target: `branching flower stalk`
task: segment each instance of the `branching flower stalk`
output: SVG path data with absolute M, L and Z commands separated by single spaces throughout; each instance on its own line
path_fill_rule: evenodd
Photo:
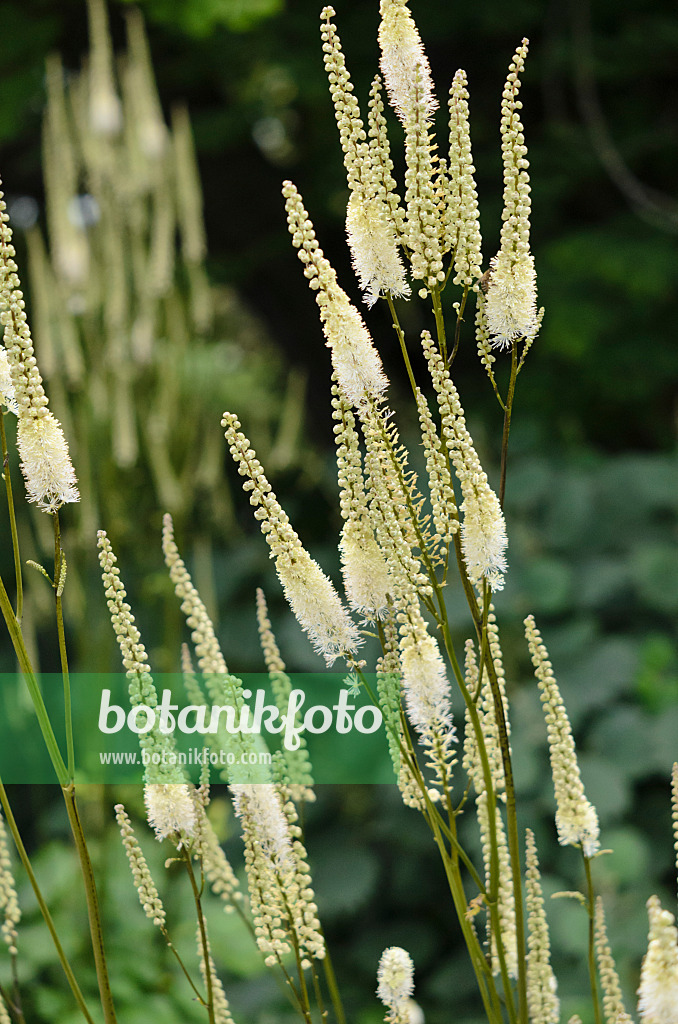
M 382 293 L 389 307 L 418 409 L 427 461 L 432 510 L 430 518 L 385 405 L 386 379 L 369 334 L 320 248 L 299 193 L 290 181 L 284 187 L 289 227 L 310 285 L 316 296 L 334 370 L 333 389 L 344 534 L 342 544 L 346 590 L 352 608 L 380 619 L 392 605 L 401 635 L 399 654 L 407 719 L 403 723 L 403 753 L 443 857 L 460 918 L 464 918 L 460 865 L 465 862 L 457 842 L 449 758 L 454 734 L 445 715 L 448 682 L 438 648 L 421 615 L 420 605 L 433 617 L 467 707 L 468 727 L 475 737 L 488 855 L 488 889 L 483 886 L 510 1020 L 524 1020 L 527 1012 L 526 970 L 520 953 L 507 959 L 504 938 L 512 944 L 500 914 L 499 887 L 510 875 L 511 903 L 515 908 L 515 949 L 525 948 L 520 850 L 504 690 L 494 625 L 489 624 L 491 592 L 501 588 L 506 570 L 506 533 L 501 509 L 503 493 L 497 498 L 479 461 L 448 368 L 460 342 L 464 307 L 482 275 L 477 203 L 468 127 L 468 92 L 464 72 L 457 72 L 450 95 L 450 161 L 436 159 L 431 117 L 436 103 L 428 62 L 406 1 L 382 0 L 380 35 L 383 73 L 389 97 L 405 129 L 406 174 L 404 208 L 397 198 L 378 82 L 372 84 L 367 135 L 329 7 L 322 12 L 322 41 L 350 190 L 348 234 L 356 272 L 364 289 L 376 264 L 371 240 L 357 228 L 366 199 L 378 194 L 392 233 L 432 305 L 437 343 L 425 333 L 424 346 L 438 399 L 441 422 L 437 428 L 415 379 L 393 297 L 404 288 L 368 286 L 370 303 Z M 502 134 L 505 164 L 505 204 L 503 248 L 490 273 L 490 334 L 502 323 L 504 341 L 524 312 L 516 337 L 523 339 L 523 356 L 538 327 L 538 316 L 526 317 L 533 305 L 520 297 L 534 274 L 529 248 L 529 184 L 517 94 L 526 48 L 523 44 L 511 66 L 502 109 Z M 453 549 L 476 631 L 480 659 L 478 689 L 486 682 L 486 705 L 493 710 L 494 762 L 501 765 L 501 793 L 506 806 L 508 832 L 505 844 L 497 803 L 499 790 L 474 696 L 464 681 L 448 622 L 442 585 L 448 582 L 449 555 Z M 233 455 L 257 506 L 271 488 L 233 415 L 223 418 Z M 353 548 L 368 551 L 375 542 L 385 565 L 379 580 L 379 596 L 357 597 Z M 419 768 L 408 724 L 428 743 L 430 764 L 446 811 L 445 823 Z M 499 998 L 492 979 L 476 957 L 477 940 L 473 932 L 467 937 L 489 1015 L 498 1016 Z M 463 297 L 452 306 L 456 316 L 453 353 L 448 355 L 443 292 L 452 272 Z M 274 506 L 257 512 L 270 545 L 278 511 Z M 517 1001 L 514 1005 L 508 974 L 518 974 Z M 302 625 L 306 616 L 289 600 Z M 517 350 L 511 389 L 520 366 Z M 458 507 L 453 476 L 462 491 Z

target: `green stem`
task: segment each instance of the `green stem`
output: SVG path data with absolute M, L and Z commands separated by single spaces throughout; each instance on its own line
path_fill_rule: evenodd
M 316 1003 L 322 1019 L 326 1023 L 328 1016 L 328 1012 L 325 1006 L 318 975 L 314 959 L 311 962 L 311 969 Z
M 499 999 L 490 969 L 479 943 L 475 932 L 468 922 L 466 899 L 456 854 L 462 850 L 451 830 L 447 831 L 455 856 L 451 857 L 446 848 L 443 840 L 444 824 L 436 806 L 431 802 L 428 791 L 416 758 L 405 722 L 403 721 L 405 745 L 401 745 L 401 751 L 420 789 L 425 808 L 423 815 L 433 835 L 440 854 L 460 926 L 462 931 L 476 976 L 479 991 L 484 1004 L 489 1021 L 495 1020 L 501 1024 L 502 1017 Z M 479 891 L 486 895 L 485 888 L 473 869 L 472 874 L 477 881 Z
M 85 890 L 91 939 L 101 1003 L 105 1024 L 117 1024 L 117 1020 L 109 981 L 95 878 L 76 802 L 74 783 L 61 786 L 71 828 L 80 861 Z
M 416 400 L 417 394 L 417 389 L 405 341 L 404 333 L 400 324 L 390 292 L 386 293 L 386 297 L 393 321 L 393 324 L 397 334 L 413 393 Z
M 526 960 L 521 951 L 525 949 L 525 930 L 520 853 L 515 788 L 513 776 L 510 746 L 502 696 L 493 659 L 488 650 L 485 663 L 489 676 L 493 700 L 504 774 L 507 816 L 507 836 L 511 866 L 516 922 L 516 942 L 518 953 L 518 976 L 519 1020 L 527 1023 L 527 993 Z
M 12 1007 L 18 1024 L 26 1024 L 26 1022 L 21 1000 L 17 959 L 17 953 L 15 952 L 11 956 L 12 966 L 12 978 L 13 992 Z
M 489 1021 L 501 1024 L 502 1018 L 499 1000 L 489 966 L 480 948 L 478 940 L 466 916 L 467 906 L 459 871 L 453 869 L 439 829 L 433 818 L 434 839 L 439 850 L 462 932 L 470 955 L 480 994 Z
M 337 1020 L 337 1024 L 346 1024 L 346 1018 L 335 973 L 327 944 L 325 942 L 325 956 L 322 961 L 323 969 L 331 1000 Z M 321 928 L 321 933 L 324 939 L 324 934 Z
M 278 874 L 278 882 L 283 899 L 283 903 L 289 924 L 289 934 L 292 941 L 292 946 L 296 964 L 301 998 L 302 1011 L 306 1020 L 310 1024 L 312 1020 L 310 1003 L 308 989 L 302 965 L 302 959 L 299 941 L 294 924 L 294 916 L 290 907 L 286 895 L 286 891 L 283 881 Z
M 193 981 L 178 951 L 171 941 L 168 932 L 164 926 L 161 931 L 166 941 L 168 947 L 175 957 L 182 971 L 194 993 L 197 999 L 202 1005 L 206 1005 L 205 1001 Z
M 524 917 L 522 901 L 522 881 L 515 795 L 510 748 L 502 698 L 492 657 L 483 640 L 483 616 L 480 612 L 474 589 L 468 577 L 462 551 L 460 531 L 454 534 L 455 551 L 461 580 L 476 629 L 481 653 L 481 667 L 484 662 L 488 670 L 493 698 L 505 779 L 507 815 L 507 836 L 511 863 L 516 921 L 516 939 L 518 954 L 518 973 L 519 1021 L 527 1023 L 527 997 Z M 495 816 L 496 798 L 492 784 L 484 741 L 475 705 L 457 668 L 444 602 L 440 600 L 443 631 L 446 647 L 455 669 L 455 674 L 471 718 L 483 768 L 483 774 L 488 797 L 488 811 L 491 842 L 494 854 L 496 846 L 496 820 Z M 511 414 L 517 371 L 517 350 L 514 344 L 502 449 L 503 488 L 505 488 L 506 461 Z M 439 348 L 446 365 L 446 335 L 439 290 L 434 289 L 432 294 Z
M 589 918 L 588 935 L 588 964 L 591 992 L 594 1012 L 595 1024 L 603 1024 L 600 1010 L 598 988 L 595 949 L 595 896 L 592 878 L 590 858 L 583 854 L 584 865 L 587 888 L 587 910 Z
M 440 289 L 436 287 L 431 292 L 434 314 L 436 322 L 436 330 L 441 353 L 445 366 L 447 366 L 447 351 L 446 332 L 440 294 Z
M 242 907 L 239 901 L 231 898 L 229 903 L 244 925 L 258 950 L 257 937 L 253 926 Z M 296 1010 L 297 1006 L 294 993 L 293 986 L 286 984 L 281 980 L 277 974 L 273 974 L 278 984 L 279 984 L 281 991 L 289 1001 L 291 1006 Z
M 18 1024 L 26 1024 L 25 1017 L 21 1008 L 17 1003 L 16 997 L 9 994 L 4 987 L 0 983 L 0 1010 L 6 1007 Z
M 500 482 L 499 498 L 500 504 L 503 510 L 505 496 L 508 450 L 509 436 L 513 403 L 515 394 L 515 388 L 518 369 L 517 350 L 517 343 L 513 341 L 512 348 L 511 368 L 508 392 L 504 408 L 504 419 L 502 439 Z
M 23 615 L 23 586 L 21 561 L 11 479 L 8 450 L 4 422 L 4 412 L 0 412 L 0 438 L 2 449 L 2 460 L 7 496 L 15 569 L 17 600 L 16 620 L 20 625 Z
M 301 1014 L 305 1024 L 312 1024 L 310 1010 L 306 1009 L 299 991 L 297 989 L 291 976 L 285 966 L 279 953 L 276 954 L 278 965 L 293 996 L 293 1005 L 298 1009 Z
M 62 584 L 61 580 L 64 557 L 61 545 L 61 539 L 58 512 L 53 515 L 54 523 L 54 540 L 55 544 L 54 567 L 54 579 L 58 640 L 63 681 L 65 725 L 67 752 L 67 760 L 69 781 L 73 781 L 75 776 L 75 762 L 70 679 L 65 638 L 61 592 Z
M 206 1004 L 208 1015 L 209 1024 L 215 1024 L 212 971 L 210 961 L 210 951 L 201 900 L 201 894 L 197 885 L 189 853 L 184 847 L 182 853 L 193 893 L 200 934 L 205 972 L 205 978 L 207 993 L 207 999 Z
M 518 953 L 518 977 L 519 1019 L 527 1024 L 527 992 L 526 959 L 522 952 L 525 948 L 525 927 L 523 903 L 522 878 L 515 788 L 513 776 L 511 753 L 502 695 L 491 653 L 488 651 L 486 659 L 493 699 L 504 773 L 506 800 L 507 836 L 512 875 L 516 925 L 516 942 Z
M 19 857 L 31 883 L 37 902 L 55 947 L 57 954 L 74 997 L 79 1008 L 88 1024 L 96 1024 L 88 1010 L 83 996 L 59 939 L 52 917 L 43 897 L 21 837 L 9 803 L 4 785 L 0 779 L 0 800 L 6 821 L 13 838 Z
M 479 891 L 485 894 L 485 888 L 472 862 L 463 848 L 459 843 L 452 829 L 446 825 L 442 818 L 438 815 L 438 826 L 445 835 L 456 855 L 462 860 Z M 418 766 L 407 728 L 407 724 L 401 709 L 401 722 L 406 741 L 404 745 L 397 736 L 400 747 L 401 755 L 405 757 L 415 777 L 421 778 L 421 787 L 424 792 L 426 788 L 424 781 L 419 772 Z M 379 707 L 379 702 L 363 672 L 359 664 L 353 663 L 352 667 L 360 679 L 374 706 Z M 432 813 L 438 813 L 434 805 L 431 805 Z M 453 813 L 451 807 L 448 799 L 448 805 L 451 813 Z
M 58 780 L 62 787 L 68 785 L 69 781 L 68 771 L 61 755 L 44 702 L 37 679 L 33 671 L 23 638 L 20 626 L 14 614 L 3 582 L 0 577 L 0 607 L 7 626 L 14 649 L 32 701 L 43 737 Z
M 484 663 L 489 676 L 495 711 L 495 717 L 498 730 L 505 784 L 507 816 L 507 837 L 511 862 L 516 921 L 516 941 L 518 952 L 518 974 L 519 1020 L 527 1023 L 527 994 L 526 961 L 521 951 L 525 949 L 525 928 L 522 891 L 522 880 L 515 789 L 513 777 L 511 754 L 503 701 L 492 656 L 483 641 L 483 617 L 479 609 L 474 590 L 468 578 L 462 552 L 458 532 L 454 539 L 459 571 L 471 614 L 476 627 L 481 653 L 481 665 Z M 476 728 L 477 711 L 464 684 L 461 688 L 473 722 L 479 749 L 484 752 L 484 742 L 481 729 Z
M 453 349 L 451 353 L 448 366 L 451 365 L 455 358 L 458 350 L 461 334 L 461 325 L 463 322 L 463 315 L 469 294 L 469 290 L 468 286 L 465 286 L 461 302 L 457 311 Z

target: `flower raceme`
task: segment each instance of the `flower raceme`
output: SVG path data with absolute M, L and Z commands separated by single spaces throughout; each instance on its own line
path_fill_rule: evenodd
M 555 678 L 550 660 L 532 615 L 525 619 L 525 633 L 533 663 L 546 719 L 553 781 L 557 808 L 556 823 L 559 841 L 563 845 L 581 844 L 585 857 L 593 857 L 599 850 L 599 825 L 596 809 L 586 798 L 580 774 L 570 723 Z
M 659 899 L 653 895 L 647 902 L 649 921 L 648 949 L 642 964 L 640 983 L 638 1008 L 642 1024 L 678 1024 L 678 933 L 673 915 L 662 908 Z
M 381 123 L 378 97 L 373 93 L 370 111 L 370 140 L 368 144 L 363 121 L 347 68 L 336 27 L 332 21 L 335 11 L 327 6 L 321 13 L 321 34 L 326 69 L 343 151 L 350 195 L 346 217 L 347 238 L 353 259 L 353 265 L 368 305 L 372 305 L 380 295 L 408 296 L 410 291 L 398 245 L 397 217 L 393 216 L 393 205 L 398 206 L 398 199 L 394 196 L 390 174 L 392 166 L 388 152 L 388 139 Z
M 418 98 L 422 105 L 426 121 L 431 119 L 438 105 L 436 99 L 428 60 L 416 25 L 408 8 L 408 0 L 381 0 L 380 8 L 381 18 L 378 36 L 381 53 L 380 64 L 391 105 L 405 127 L 412 116 L 417 99 L 415 81 L 419 81 Z
M 523 70 L 528 48 L 528 40 L 524 40 L 515 53 L 503 94 L 501 128 L 504 175 L 504 206 L 500 250 L 491 262 L 486 307 L 487 324 L 496 349 L 508 347 L 520 338 L 532 339 L 538 331 L 540 320 L 536 305 L 536 277 L 533 258 L 530 252 L 530 189 L 524 132 L 519 113 L 522 105 L 518 99 L 520 76 Z
M 299 249 L 298 257 L 305 267 L 304 273 L 320 307 L 320 316 L 340 388 L 353 405 L 358 407 L 384 393 L 388 383 L 379 355 L 360 315 L 338 284 L 335 272 L 325 257 L 317 242 L 313 226 L 303 205 L 302 198 L 294 185 L 288 181 L 283 186 L 289 228 L 295 248 Z
M 391 947 L 384 950 L 380 959 L 377 975 L 378 985 L 376 994 L 389 1011 L 385 1019 L 390 1024 L 409 1024 L 411 996 L 414 989 L 414 966 L 408 952 L 400 947 Z
M 4 348 L 0 350 L 0 401 L 18 416 L 17 441 L 28 499 L 46 512 L 55 513 L 63 504 L 80 501 L 76 476 L 72 466 L 67 443 L 60 424 L 49 409 L 34 351 L 16 264 L 12 235 L 3 195 L 0 190 L 0 322 L 4 329 Z
M 375 197 L 367 198 L 359 193 L 353 193 L 349 201 L 346 222 L 347 238 L 356 275 L 365 294 L 365 301 L 368 306 L 373 306 L 381 294 L 398 297 L 407 297 L 410 293 L 410 287 L 406 281 L 403 263 L 397 248 L 397 239 L 385 204 Z
M 18 413 L 18 407 L 16 403 L 15 391 L 11 376 L 7 353 L 4 347 L 0 346 L 0 404 L 5 405 L 7 409 L 17 415 Z
M 232 785 L 235 812 L 241 822 L 245 847 L 245 859 L 256 940 L 268 966 L 276 965 L 281 957 L 294 949 L 301 958 L 301 968 L 309 967 L 312 959 L 324 959 L 325 945 L 321 932 L 304 848 L 294 806 L 281 786 L 261 785 Z
M 261 527 L 276 564 L 276 569 L 288 602 L 301 627 L 309 636 L 315 649 L 331 664 L 338 655 L 353 656 L 363 641 L 331 582 L 304 548 L 288 517 L 281 507 L 248 440 L 240 429 L 240 423 L 233 414 L 226 412 L 222 419 L 222 426 L 240 475 L 248 477 L 242 488 L 250 492 L 250 503 L 256 507 L 255 516 L 261 523 Z
M 51 412 L 45 410 L 43 415 L 29 416 L 19 416 L 18 424 L 17 443 L 29 501 L 34 502 L 45 511 L 56 511 L 62 504 L 79 500 L 76 476 L 71 462 L 67 443 L 62 428 Z
M 196 809 L 191 790 L 187 783 L 175 783 L 165 784 L 147 783 L 144 788 L 144 797 L 149 825 L 155 830 L 158 840 L 176 835 L 187 837 L 193 836 L 196 826 Z
M 196 809 L 192 793 L 181 770 L 171 756 L 174 752 L 174 741 L 172 736 L 162 731 L 154 719 L 153 727 L 138 737 L 142 753 L 148 754 L 144 794 L 149 824 L 154 828 L 158 839 L 170 837 L 181 845 L 193 836 L 196 826 Z M 130 701 L 133 706 L 142 705 L 152 708 L 157 706 L 158 699 L 145 648 L 131 610 L 112 548 L 105 531 L 98 531 L 99 558 L 108 607 L 127 676 Z

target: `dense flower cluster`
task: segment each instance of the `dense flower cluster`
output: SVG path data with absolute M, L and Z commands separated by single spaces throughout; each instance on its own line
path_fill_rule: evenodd
M 17 440 L 28 499 L 46 512 L 55 513 L 63 504 L 80 501 L 77 481 L 62 428 L 50 410 L 35 356 L 16 264 L 12 235 L 3 195 L 0 190 L 0 322 L 4 330 L 4 346 L 0 360 L 0 397 L 3 403 L 18 416 Z

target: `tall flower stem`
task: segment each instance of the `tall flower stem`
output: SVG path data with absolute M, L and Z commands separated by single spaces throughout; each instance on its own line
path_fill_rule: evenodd
M 434 838 L 439 850 L 460 926 L 470 955 L 482 1001 L 490 1024 L 501 1024 L 502 1016 L 500 1005 L 494 982 L 474 931 L 466 915 L 467 910 L 466 899 L 459 871 L 455 870 L 435 819 L 431 819 Z
M 507 396 L 504 406 L 504 418 L 502 438 L 499 501 L 503 510 L 506 485 L 509 435 L 511 423 L 512 410 L 515 393 L 515 387 L 518 370 L 518 361 L 517 344 L 514 340 L 512 344 L 510 379 Z
M 19 1024 L 26 1024 L 26 1020 L 22 1009 L 17 1000 L 17 996 L 6 991 L 4 987 L 0 984 L 0 1000 L 4 1001 L 0 1005 L 3 1010 L 5 1007 L 13 1013 L 13 1019 Z M 13 991 L 16 992 L 16 986 Z
M 2 579 L 0 577 L 0 607 L 8 629 L 19 665 L 28 689 L 48 752 L 58 780 L 62 787 L 67 785 L 70 780 L 44 702 L 41 691 L 27 652 L 19 623 L 14 613 Z
M 446 332 L 439 287 L 434 288 L 431 293 L 433 308 L 436 324 L 436 328 L 440 352 L 446 367 L 448 363 Z
M 212 972 L 210 951 L 201 899 L 201 893 L 197 885 L 190 856 L 187 850 L 183 847 L 182 854 L 191 885 L 195 904 L 201 943 L 203 960 L 205 968 L 205 980 L 207 993 L 206 1002 L 209 1024 L 215 1024 L 215 1019 Z
M 595 948 L 595 895 L 592 878 L 591 867 L 591 859 L 583 854 L 587 891 L 586 907 L 589 918 L 588 933 L 588 965 L 595 1024 L 603 1024 L 600 1010 L 598 990 Z
M 450 367 L 455 358 L 458 350 L 461 334 L 461 326 L 463 322 L 463 316 L 469 293 L 468 286 L 465 286 L 461 302 L 457 311 L 453 348 L 449 360 Z
M 19 857 L 27 874 L 41 912 L 55 947 L 57 954 L 74 997 L 83 1016 L 89 1024 L 95 1023 L 87 1007 L 83 996 L 60 941 L 52 918 L 44 899 L 22 840 L 8 800 L 4 785 L 0 779 L 0 801 L 7 824 L 14 841 Z
M 505 781 L 507 820 L 507 837 L 511 864 L 516 923 L 516 941 L 518 952 L 518 1021 L 527 1024 L 527 991 L 526 960 L 522 953 L 525 948 L 525 926 L 523 906 L 519 835 L 510 746 L 502 696 L 493 660 L 484 636 L 483 615 L 479 608 L 475 592 L 468 576 L 461 546 L 461 540 L 458 530 L 454 537 L 455 550 L 461 580 L 477 633 L 479 647 L 481 652 L 481 665 L 485 665 L 491 686 Z M 514 343 L 512 354 L 512 367 L 507 398 L 502 447 L 502 472 L 505 490 L 505 480 L 511 413 L 518 369 L 517 348 Z M 439 293 L 433 293 L 439 349 L 441 353 L 446 345 Z M 462 692 L 473 721 L 475 706 L 462 685 Z M 483 605 L 487 605 L 489 590 L 484 582 Z M 493 787 L 486 782 L 489 802 L 490 792 L 494 803 Z M 446 638 L 448 653 L 454 649 L 450 638 Z M 491 830 L 494 812 L 488 803 Z M 482 737 L 478 741 L 479 750 L 485 749 Z M 477 738 L 479 731 L 473 723 Z
M 62 577 L 65 569 L 65 560 L 62 548 L 58 512 L 53 515 L 54 527 L 54 581 L 58 640 L 63 681 L 64 701 L 65 727 L 67 751 L 67 762 L 69 781 L 74 781 L 75 771 L 74 744 L 72 714 L 70 680 L 66 647 L 61 593 L 63 586 L 63 581 Z
M 393 321 L 393 325 L 398 337 L 403 357 L 413 393 L 416 399 L 417 393 L 417 389 L 406 345 L 404 334 L 398 318 L 391 294 L 387 292 L 386 297 Z
M 13 551 L 14 557 L 17 597 L 16 620 L 20 625 L 23 615 L 23 585 L 21 561 L 10 471 L 8 449 L 4 421 L 4 412 L 0 409 L 0 440 L 2 452 L 2 463 L 6 489 Z
M 462 677 L 458 682 L 473 726 L 478 753 L 480 758 L 487 801 L 489 834 L 490 838 L 490 883 L 486 898 L 495 937 L 498 957 L 501 968 L 509 1019 L 514 1023 L 517 1019 L 505 959 L 505 954 L 498 913 L 499 869 L 499 854 L 497 841 L 496 822 L 497 804 L 485 742 L 475 702 Z M 443 632 L 446 648 L 449 654 L 452 644 L 447 622 L 445 622 Z M 519 910 L 516 906 L 516 919 Z M 518 944 L 518 950 L 523 948 Z
M 325 946 L 326 954 L 322 961 L 323 970 L 331 1000 L 337 1020 L 337 1024 L 346 1024 L 346 1018 L 330 954 L 326 943 Z
M 419 786 L 425 806 L 424 817 L 432 833 L 439 851 L 461 929 L 465 939 L 476 977 L 479 990 L 490 1022 L 495 1020 L 500 1024 L 502 1017 L 499 1000 L 489 966 L 480 946 L 475 930 L 469 924 L 465 895 L 457 857 L 456 837 L 452 844 L 454 853 L 451 855 L 444 842 L 444 832 L 450 839 L 450 831 L 445 828 L 436 808 L 431 801 L 410 741 L 408 737 L 406 746 L 400 749 Z M 478 888 L 484 892 L 483 884 L 478 880 Z
M 518 953 L 518 978 L 519 1020 L 527 1024 L 528 1017 L 527 992 L 526 958 L 522 953 L 526 948 L 525 924 L 523 905 L 523 893 L 516 797 L 512 766 L 510 743 L 504 709 L 504 702 L 491 652 L 485 648 L 485 664 L 488 672 L 492 694 L 505 782 L 508 845 L 511 865 L 515 910 L 516 930 L 516 942 Z M 489 602 L 489 587 L 484 582 L 484 600 Z
M 99 906 L 94 874 L 76 802 L 74 783 L 70 782 L 67 786 L 62 785 L 62 791 L 74 840 L 80 861 L 85 890 L 91 938 L 100 997 L 105 1024 L 117 1024 L 117 1021 L 107 968 Z

